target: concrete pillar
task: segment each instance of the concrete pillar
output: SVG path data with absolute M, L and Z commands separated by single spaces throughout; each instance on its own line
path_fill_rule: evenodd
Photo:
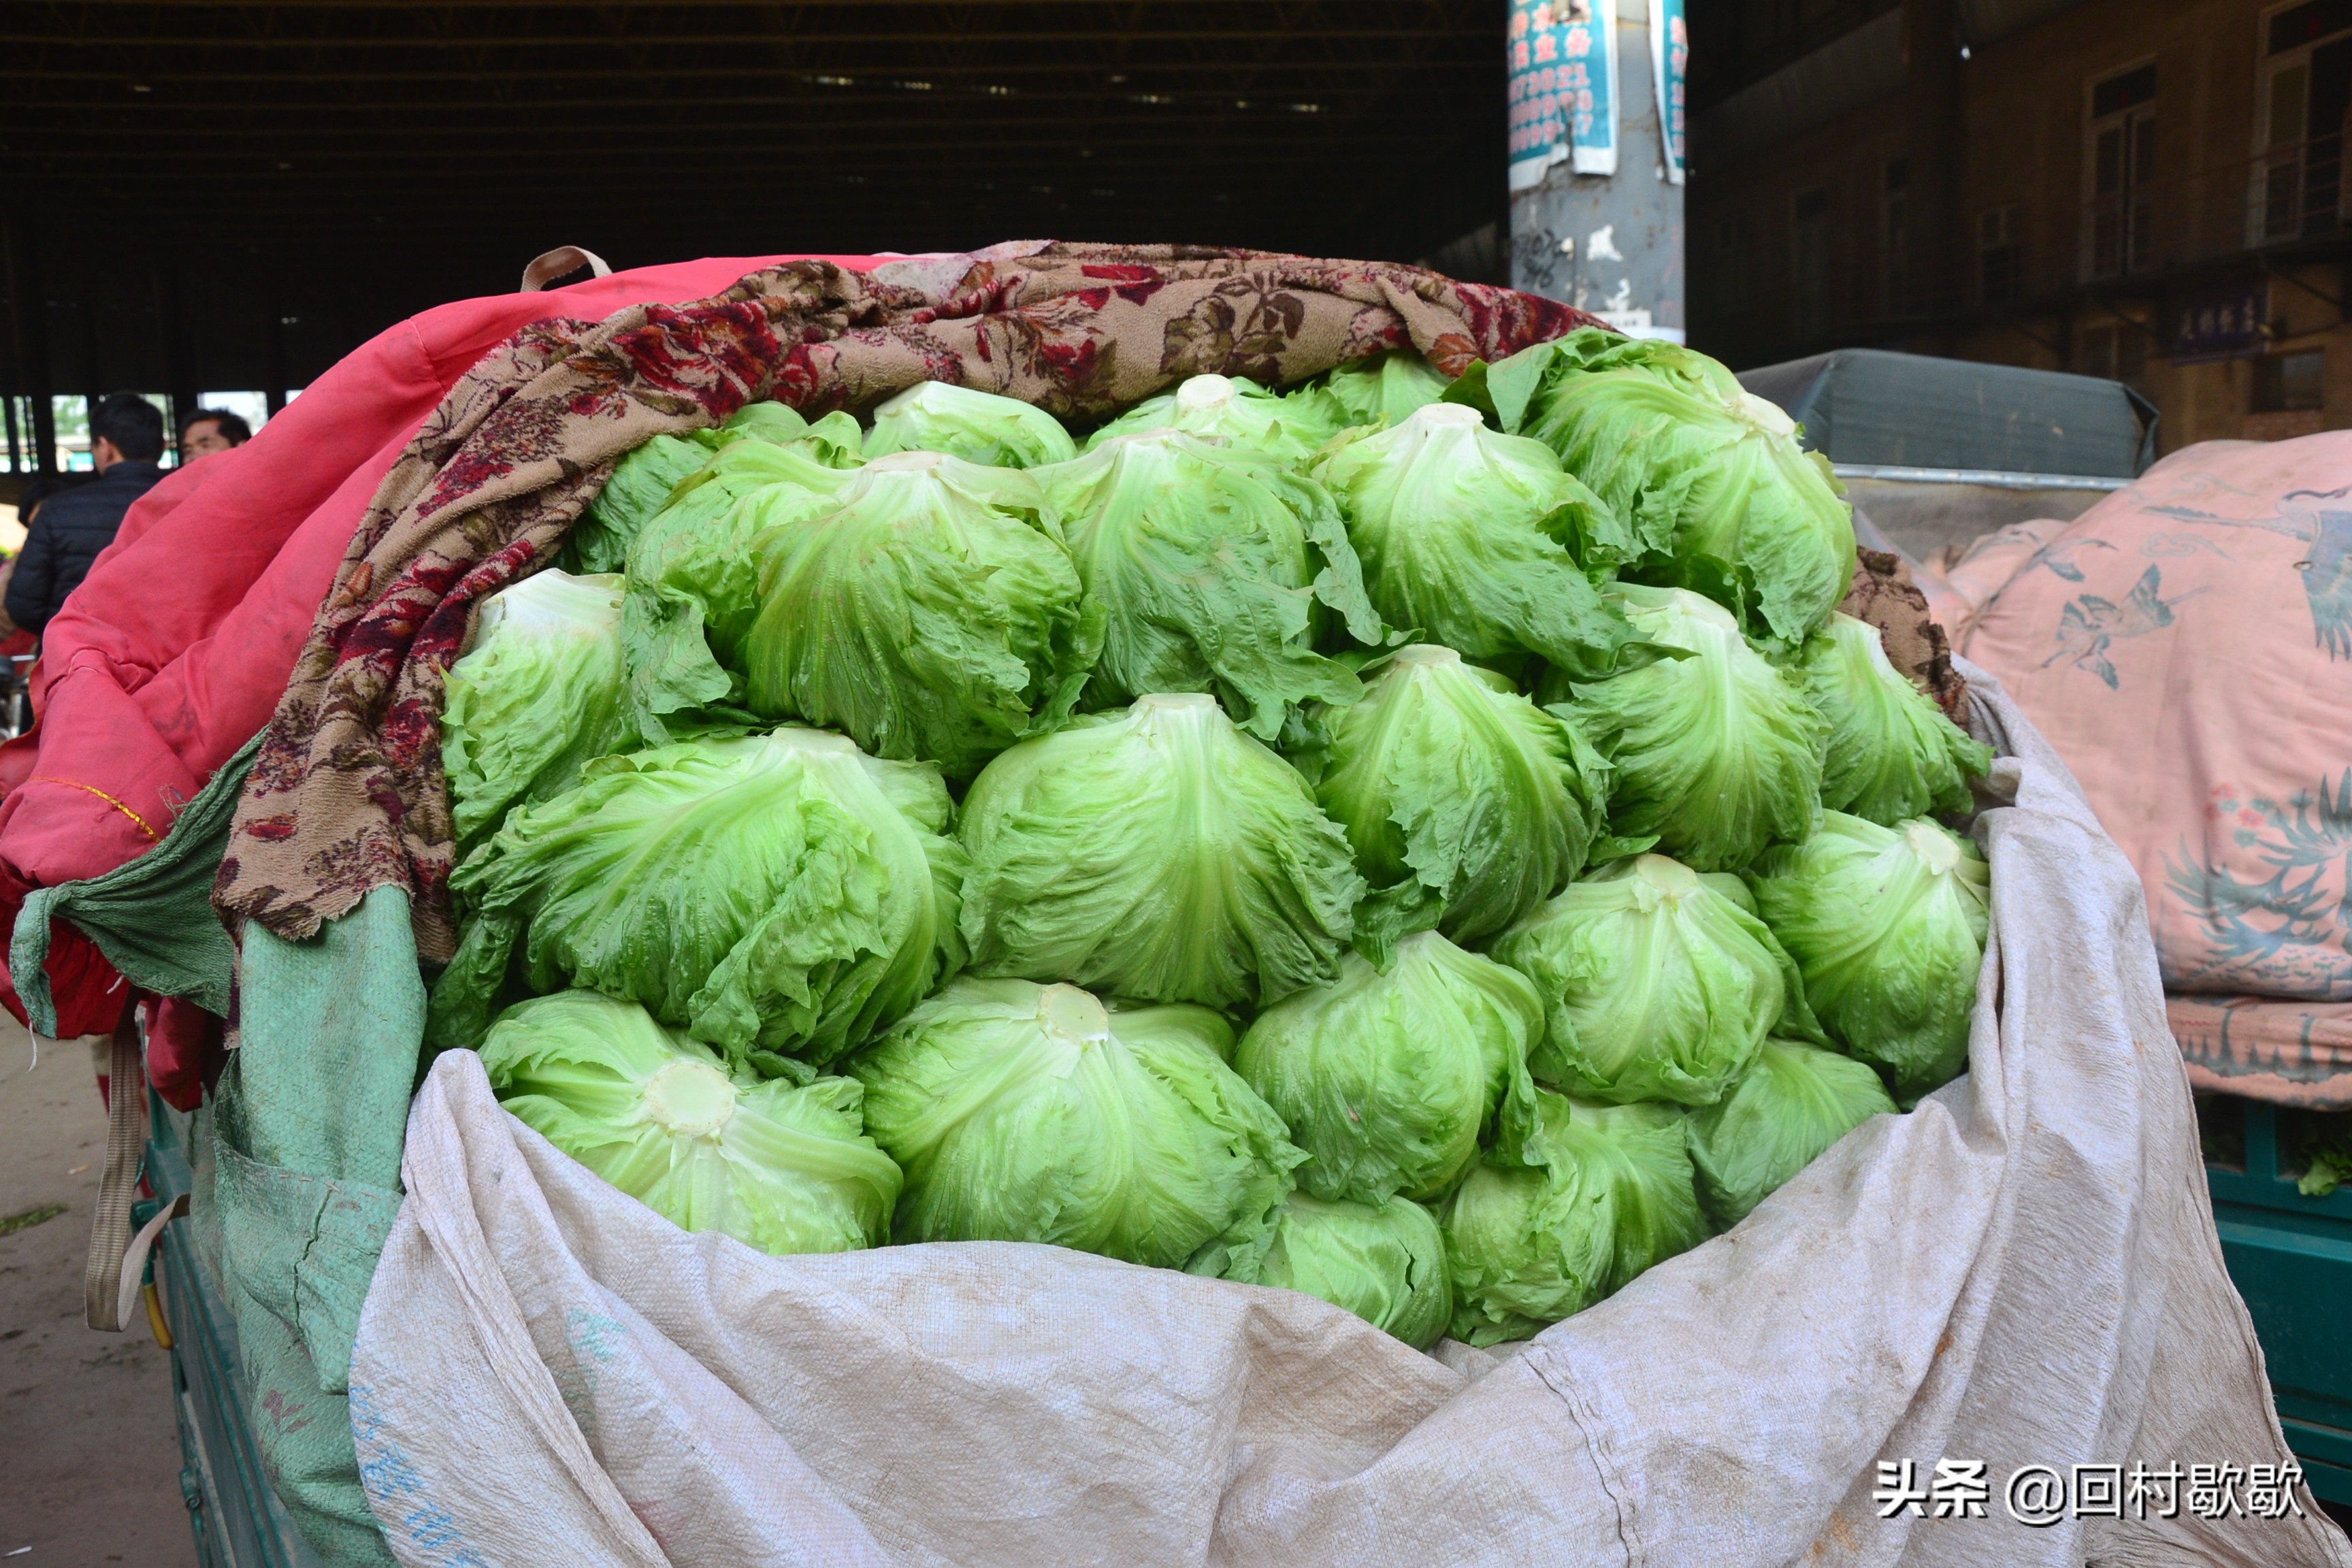
M 56 436 L 52 398 L 54 390 L 48 350 L 47 301 L 31 210 L 20 208 L 0 247 L 7 267 L 16 355 L 18 391 L 28 399 L 34 476 L 45 479 L 56 475 Z
M 1575 175 L 1566 161 L 1553 166 L 1540 186 L 1516 194 L 1511 200 L 1511 279 L 1515 288 L 1570 302 L 1634 335 L 1684 341 L 1687 322 L 1684 186 L 1670 181 L 1664 165 L 1653 69 L 1647 0 L 1595 0 L 1596 5 L 1616 5 L 1619 111 L 1618 168 L 1615 175 Z

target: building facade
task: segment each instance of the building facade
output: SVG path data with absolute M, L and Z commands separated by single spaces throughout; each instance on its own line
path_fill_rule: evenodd
M 1742 369 L 1843 346 L 1873 346 L 2110 376 L 2135 385 L 2162 410 L 2161 448 L 2212 438 L 2276 438 L 2352 425 L 2352 198 L 2345 136 L 2352 102 L 2352 0 L 1693 0 L 1692 156 L 1688 192 L 1691 342 Z

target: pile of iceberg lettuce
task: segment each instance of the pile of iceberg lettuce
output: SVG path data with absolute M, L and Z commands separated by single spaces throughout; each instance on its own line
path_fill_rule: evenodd
M 1856 566 L 1849 509 L 1787 420 L 1696 352 L 1585 329 L 1450 383 L 1407 350 L 1286 390 L 1198 375 L 1086 434 L 1024 403 L 943 383 L 914 386 L 857 419 L 759 404 L 692 437 L 659 437 L 624 458 L 552 566 L 489 600 L 448 679 L 442 742 L 458 847 L 459 950 L 433 989 L 432 1043 L 478 1050 L 509 1110 L 607 1180 L 675 1221 L 778 1253 L 921 1242 L 1036 1242 L 1315 1294 L 1413 1343 L 1524 1338 L 1731 1226 L 1847 1133 L 1963 1069 L 1987 932 L 1989 871 L 1962 826 L 1990 756 L 1889 662 L 1875 628 L 1835 612 Z

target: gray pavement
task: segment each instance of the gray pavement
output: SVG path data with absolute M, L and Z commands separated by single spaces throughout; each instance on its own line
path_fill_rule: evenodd
M 116 1562 L 145 1568 L 194 1568 L 194 1552 L 178 1481 L 180 1459 L 171 1401 L 169 1359 L 142 1321 L 123 1335 L 94 1334 L 81 1323 L 82 1278 L 103 1153 L 105 1125 L 87 1046 L 77 1040 L 44 1047 L 36 1070 L 25 1030 L 0 1013 L 0 1568 L 100 1568 Z M 64 1212 L 26 1224 L 54 1205 Z

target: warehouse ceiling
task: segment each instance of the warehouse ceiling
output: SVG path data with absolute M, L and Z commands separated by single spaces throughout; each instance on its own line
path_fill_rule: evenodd
M 366 335 L 440 300 L 510 289 L 525 260 L 555 244 L 579 244 L 621 267 L 711 254 L 960 249 L 1010 237 L 1189 240 L 1410 259 L 1496 217 L 1504 205 L 1503 6 L 1498 0 L 1202 0 L 1199 3 L 920 4 L 870 0 L 795 5 L 444 3 L 0 3 L 0 199 L 10 303 L 36 305 L 0 350 L 0 378 L 25 391 L 44 353 L 54 389 L 299 386 Z

